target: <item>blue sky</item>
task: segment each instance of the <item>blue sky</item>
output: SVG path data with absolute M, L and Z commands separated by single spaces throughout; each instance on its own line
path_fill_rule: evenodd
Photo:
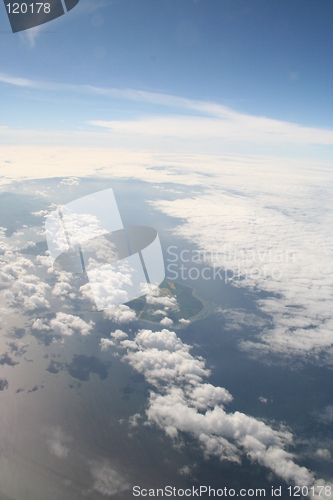
M 128 95 L 102 94 L 91 90 L 88 86 L 104 89 L 131 89 L 175 96 L 191 100 L 217 103 L 243 114 L 266 117 L 312 127 L 331 129 L 333 96 L 332 84 L 333 22 L 333 5 L 331 0 L 208 0 L 81 0 L 79 5 L 68 14 L 37 29 L 18 34 L 11 34 L 5 8 L 0 9 L 1 32 L 0 37 L 1 50 L 0 85 L 2 96 L 2 110 L 0 126 L 25 129 L 76 130 L 89 127 L 91 122 L 136 119 L 136 117 L 179 114 L 178 103 L 164 105 L 160 99 L 129 99 Z M 181 106 L 181 115 L 198 114 L 189 107 Z M 17 85 L 17 79 L 28 80 Z

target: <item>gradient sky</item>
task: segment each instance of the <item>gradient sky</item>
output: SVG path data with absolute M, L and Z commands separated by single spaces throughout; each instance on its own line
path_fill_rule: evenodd
M 277 119 L 314 127 L 332 128 L 333 80 L 332 58 L 333 48 L 333 5 L 331 0 L 181 0 L 81 0 L 80 4 L 70 13 L 37 29 L 12 35 L 4 6 L 0 10 L 1 77 L 2 109 L 0 126 L 19 128 L 77 129 L 94 120 L 130 119 L 143 114 L 159 114 L 164 107 L 160 105 L 113 97 L 99 96 L 74 88 L 79 85 L 146 90 L 199 100 L 216 102 L 243 113 Z M 62 84 L 60 89 L 35 89 L 3 82 L 7 79 L 20 78 Z M 74 85 L 71 89 L 64 91 L 63 84 Z M 169 106 L 163 113 L 173 113 Z

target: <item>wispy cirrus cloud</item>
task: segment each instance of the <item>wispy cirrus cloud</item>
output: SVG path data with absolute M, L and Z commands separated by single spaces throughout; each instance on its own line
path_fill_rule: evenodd
M 70 84 L 58 82 L 28 79 L 0 73 L 0 82 L 10 85 L 49 92 L 76 92 L 98 96 L 108 99 L 115 99 L 156 105 L 156 111 L 150 115 L 143 111 L 135 120 L 102 120 L 96 119 L 87 121 L 88 124 L 110 130 L 113 134 L 128 135 L 136 134 L 150 136 L 186 138 L 216 139 L 239 142 L 283 143 L 333 145 L 333 130 L 324 128 L 303 126 L 299 124 L 270 118 L 263 116 L 256 116 L 236 111 L 219 103 L 186 98 L 159 92 L 127 88 L 102 87 L 86 84 Z
M 229 112 L 222 116 L 213 118 L 180 116 L 146 117 L 129 121 L 96 121 L 88 122 L 92 125 L 108 129 L 115 134 L 136 134 L 152 136 L 205 139 L 209 138 L 240 142 L 249 141 L 262 142 L 333 145 L 333 131 L 301 126 L 296 124 L 274 120 L 263 117 L 250 116 L 235 112 Z
M 2 73 L 0 73 L 0 82 L 3 83 L 15 86 L 21 87 L 25 87 L 38 88 L 38 84 L 32 80 L 20 77 L 18 77 Z
M 28 45 L 30 49 L 34 48 L 36 44 L 36 40 L 39 35 L 42 31 L 42 27 L 40 26 L 36 26 L 20 33 L 20 38 L 24 41 L 25 45 Z

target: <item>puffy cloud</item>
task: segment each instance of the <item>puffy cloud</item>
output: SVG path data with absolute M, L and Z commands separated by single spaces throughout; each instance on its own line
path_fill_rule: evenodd
M 80 184 L 80 179 L 77 177 L 69 177 L 62 179 L 62 181 L 60 183 L 61 185 L 72 186 L 74 185 L 75 186 Z
M 320 448 L 316 450 L 315 455 L 321 459 L 326 460 L 331 460 L 331 454 L 329 450 L 325 448 Z
M 190 347 L 182 343 L 175 333 L 165 329 L 159 332 L 153 332 L 150 330 L 140 330 L 133 341 L 121 341 L 120 345 L 129 349 L 124 358 L 138 371 L 144 374 L 149 383 L 156 385 L 163 384 L 168 382 L 173 383 L 178 380 L 186 380 L 189 382 L 200 381 L 202 377 L 209 374 L 209 371 L 205 369 L 203 360 L 192 357 L 189 351 Z
M 188 381 L 197 379 L 204 374 L 204 365 L 200 360 L 193 361 L 192 357 L 187 352 L 183 351 L 174 352 L 164 351 L 162 352 L 155 348 L 152 348 L 148 350 L 137 350 L 139 351 L 129 353 L 126 357 L 130 364 L 135 367 L 138 371 L 143 372 L 149 383 L 156 382 L 158 379 L 162 382 L 174 380 L 175 378 L 188 379 Z
M 205 456 L 208 460 L 212 455 L 218 457 L 221 461 L 226 460 L 240 464 L 241 462 L 240 453 L 236 445 L 232 444 L 226 439 L 220 436 L 211 436 L 203 433 L 196 437 L 199 441 L 203 448 Z
M 241 455 L 245 452 L 249 458 L 269 468 L 288 482 L 299 484 L 310 485 L 314 484 L 314 476 L 309 470 L 296 464 L 294 455 L 285 449 L 293 444 L 292 434 L 285 428 L 273 428 L 264 422 L 240 412 L 228 413 L 223 407 L 232 401 L 232 396 L 225 388 L 216 387 L 203 380 L 210 375 L 210 371 L 206 369 L 204 360 L 200 357 L 195 357 L 190 354 L 191 347 L 183 343 L 175 333 L 165 329 L 155 332 L 143 329 L 139 331 L 133 340 L 118 340 L 119 346 L 127 350 L 123 357 L 135 370 L 144 375 L 146 380 L 156 389 L 150 392 L 149 404 L 146 413 L 149 422 L 164 430 L 167 435 L 175 439 L 182 433 L 188 433 L 195 437 L 202 447 L 206 457 L 216 456 L 221 459 L 241 463 Z
M 115 342 L 110 339 L 104 338 L 102 338 L 100 342 L 100 346 L 102 351 L 106 351 L 111 347 L 115 346 Z
M 146 285 L 143 290 L 144 292 L 147 304 L 157 306 L 163 307 L 175 310 L 179 309 L 177 301 L 174 296 L 164 295 L 162 289 L 155 285 Z
M 240 463 L 240 458 L 243 450 L 247 453 L 248 457 L 271 469 L 279 476 L 288 482 L 309 485 L 313 483 L 313 475 L 307 468 L 298 466 L 294 461 L 294 455 L 284 450 L 284 446 L 292 444 L 292 436 L 287 430 L 274 430 L 263 422 L 239 412 L 231 413 L 226 413 L 222 407 L 217 405 L 212 409 L 207 409 L 200 413 L 191 403 L 180 388 L 172 388 L 165 394 L 151 394 L 149 407 L 147 411 L 148 419 L 166 432 L 170 437 L 175 438 L 181 433 L 186 432 L 196 437 L 203 447 L 206 456 L 213 455 L 217 456 L 222 460 L 226 459 Z
M 2 259 L 0 273 L 0 282 L 2 285 L 7 286 L 27 273 L 28 270 L 32 270 L 34 267 L 32 262 L 28 259 L 11 252 L 7 251 L 5 257 Z
M 322 499 L 326 498 L 327 499 L 332 500 L 333 496 L 333 483 L 331 482 L 326 482 L 322 479 L 318 479 L 315 483 L 314 486 L 315 490 L 315 494 L 313 496 L 311 493 L 311 498 L 316 499 Z
M 123 340 L 129 337 L 128 336 L 124 331 L 118 329 L 114 331 L 116 332 L 111 332 L 110 336 L 117 340 Z
M 102 226 L 101 222 L 97 216 L 88 213 L 76 212 L 70 209 L 69 210 L 66 205 L 62 207 L 62 214 L 64 225 L 70 241 L 73 245 L 83 241 L 87 241 L 91 239 L 99 237 L 102 234 L 107 232 Z M 61 230 L 52 236 L 56 238 L 60 237 L 60 239 L 64 237 Z M 49 227 L 51 231 L 54 229 L 52 219 Z
M 117 283 L 120 284 L 125 282 L 124 273 L 115 273 L 112 280 L 108 279 L 104 280 L 103 272 L 99 269 L 96 270 L 96 281 L 93 292 L 90 282 L 80 287 L 81 298 L 88 301 L 93 304 L 93 309 L 96 309 L 95 302 L 96 297 L 100 301 L 101 309 L 103 309 L 103 317 L 120 324 L 124 323 L 128 323 L 136 319 L 136 314 L 134 310 L 123 304 L 116 305 L 116 303 L 125 299 L 127 292 L 121 288 L 117 290 Z M 109 292 L 111 294 L 108 299 Z M 115 302 L 115 306 L 111 304 Z M 127 276 L 130 280 L 130 275 Z
M 36 319 L 33 323 L 32 326 L 33 329 L 41 331 L 45 330 L 49 330 L 51 328 L 40 319 Z
M 26 311 L 32 311 L 41 308 L 48 308 L 51 306 L 45 296 L 50 287 L 35 275 L 26 274 L 24 273 L 13 282 L 11 288 L 5 291 L 5 296 L 7 303 L 10 307 L 22 309 Z
M 96 308 L 94 298 L 90 284 L 91 283 L 86 283 L 86 284 L 81 286 L 79 290 L 80 294 L 80 298 L 89 302 L 94 305 L 92 306 L 95 310 Z
M 70 283 L 72 279 L 73 275 L 70 273 L 63 271 L 56 273 L 57 277 L 57 282 L 53 288 L 52 291 L 52 295 L 58 297 L 62 300 L 63 300 L 68 297 L 73 298 L 75 298 L 75 294 L 73 294 L 73 288 L 71 284 Z
M 161 325 L 167 327 L 171 326 L 173 324 L 173 320 L 167 317 L 166 317 L 164 318 L 160 321 L 160 323 Z
M 130 427 L 137 427 L 139 425 L 138 422 L 142 417 L 139 413 L 137 413 L 133 415 L 129 418 L 129 423 Z
M 49 211 L 47 210 L 38 210 L 40 211 L 32 212 L 32 215 L 39 216 L 39 217 L 43 217 L 49 214 Z
M 49 285 L 34 274 L 35 266 L 31 260 L 21 255 L 16 249 L 25 247 L 25 243 L 21 241 L 21 234 L 15 232 L 11 238 L 7 238 L 5 244 L 5 250 L 3 254 L 0 258 L 0 287 L 4 290 L 3 295 L 8 306 L 13 309 L 23 311 L 32 311 L 41 308 L 49 308 L 50 306 L 46 296 L 47 291 L 50 289 Z M 0 233 L 0 241 L 2 236 Z
M 157 310 L 152 312 L 153 317 L 154 316 L 156 316 L 160 315 L 165 316 L 167 315 L 166 311 L 164 311 L 159 309 Z
M 54 271 L 52 261 L 49 255 L 38 255 L 36 258 L 36 264 L 41 267 L 46 267 L 49 274 L 54 273 Z
M 194 388 L 188 395 L 193 401 L 195 406 L 200 409 L 200 408 L 205 409 L 208 407 L 214 407 L 219 404 L 226 404 L 232 401 L 232 397 L 228 391 L 224 388 L 220 387 L 216 387 L 210 384 L 203 383 L 199 386 Z
M 134 320 L 136 320 L 136 312 L 127 306 L 123 305 L 118 305 L 120 306 L 109 307 L 103 311 L 103 313 L 104 317 L 108 319 L 117 323 L 124 323 L 122 324 L 128 323 Z
M 116 269 L 116 264 L 107 264 L 100 267 L 89 270 L 88 273 L 90 284 L 96 304 L 99 310 L 103 310 L 111 306 L 112 307 L 123 304 L 130 301 L 132 298 L 129 293 L 129 289 L 133 286 L 131 271 L 130 267 L 124 264 L 121 269 Z
M 115 330 L 115 332 L 111 332 L 110 336 L 115 340 L 107 339 L 105 338 L 101 339 L 100 346 L 102 351 L 107 351 L 109 347 L 112 347 L 116 345 L 116 341 L 120 341 L 125 339 L 129 337 L 128 336 L 124 331 L 117 329 L 119 330 Z
M 71 336 L 75 331 L 79 333 L 84 336 L 90 334 L 95 324 L 91 321 L 88 323 L 83 320 L 79 317 L 68 314 L 62 312 L 58 312 L 55 318 L 50 321 L 50 325 L 56 334 L 63 335 Z

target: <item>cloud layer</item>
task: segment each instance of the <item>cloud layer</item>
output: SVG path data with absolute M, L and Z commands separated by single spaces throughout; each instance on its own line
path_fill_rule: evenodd
M 113 337 L 112 346 L 117 342 L 119 347 L 126 350 L 123 360 L 128 362 L 135 370 L 142 374 L 152 387 L 146 414 L 149 423 L 156 425 L 173 439 L 178 439 L 184 433 L 190 434 L 197 439 L 207 458 L 214 455 L 221 459 L 240 463 L 244 453 L 253 460 L 268 468 L 288 482 L 297 484 L 312 485 L 315 480 L 313 474 L 307 469 L 296 464 L 294 455 L 285 449 L 292 445 L 292 434 L 284 427 L 274 429 L 264 422 L 240 412 L 228 413 L 225 408 L 233 399 L 230 393 L 224 388 L 214 386 L 204 380 L 211 374 L 206 368 L 203 358 L 192 356 L 190 352 L 191 347 L 183 343 L 174 332 L 165 329 L 155 332 L 140 329 L 132 341 L 118 332 Z M 107 339 L 101 341 L 101 348 L 105 350 L 108 344 Z

